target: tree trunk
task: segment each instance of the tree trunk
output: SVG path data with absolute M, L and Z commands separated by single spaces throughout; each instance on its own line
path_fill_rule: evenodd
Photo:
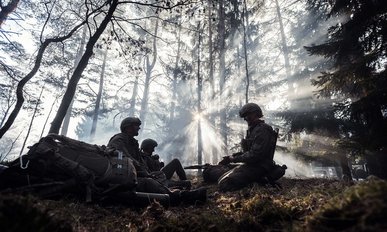
M 97 125 L 100 108 L 100 104 L 102 96 L 104 79 L 105 72 L 106 62 L 108 52 L 108 48 L 107 46 L 104 54 L 102 68 L 100 78 L 98 93 L 96 98 L 96 102 L 94 111 L 92 125 L 90 135 L 91 142 L 94 138 Z
M 223 0 L 219 0 L 219 25 L 218 29 L 219 35 L 219 87 L 219 105 L 221 106 L 220 113 L 220 134 L 222 139 L 224 143 L 223 151 L 223 155 L 227 155 L 227 149 L 225 149 L 227 146 L 227 125 L 226 118 L 227 120 L 226 110 L 226 106 L 224 97 L 222 94 L 224 90 L 225 80 L 225 54 L 226 50 L 225 43 L 225 13 L 224 4 Z
M 197 113 L 199 114 L 198 121 L 198 129 L 197 133 L 198 145 L 197 143 L 198 151 L 198 165 L 202 164 L 203 160 L 202 154 L 203 152 L 202 138 L 201 121 L 201 117 L 200 117 L 202 112 L 201 105 L 201 101 L 202 83 L 202 79 L 200 71 L 200 61 L 201 63 L 200 56 L 201 43 L 200 26 L 200 20 L 198 23 L 197 30 L 198 36 L 197 57 L 197 95 L 198 99 L 197 106 Z M 198 174 L 201 174 L 201 170 L 200 168 Z
M 285 35 L 283 23 L 282 19 L 281 10 L 278 1 L 279 0 L 275 0 L 277 15 L 279 23 L 280 29 L 281 38 L 282 44 L 282 48 L 284 59 L 285 65 L 286 77 L 288 80 L 288 90 L 289 96 L 292 96 L 294 93 L 293 81 L 289 80 L 289 79 L 291 76 L 291 69 L 289 59 L 289 50 L 287 44 L 287 39 Z
M 134 84 L 133 89 L 132 98 L 131 96 L 129 111 L 129 115 L 127 116 L 134 116 L 135 112 L 136 101 L 138 89 L 138 76 L 136 75 Z
M 181 21 L 179 21 L 178 32 L 177 51 L 174 68 L 173 74 L 172 93 L 172 97 L 170 111 L 170 115 L 169 120 L 171 124 L 172 124 L 174 120 L 176 103 L 178 101 L 177 96 L 177 90 L 178 92 L 177 85 L 178 78 L 176 69 L 177 70 L 179 66 L 181 49 Z M 180 14 L 180 17 L 182 17 L 182 11 Z
M 69 81 L 66 92 L 65 93 L 56 115 L 52 123 L 49 133 L 53 133 L 58 134 L 59 130 L 72 99 L 73 99 L 76 89 L 78 83 L 81 77 L 82 73 L 88 64 L 88 62 L 93 53 L 93 48 L 96 43 L 103 32 L 112 18 L 114 12 L 118 4 L 118 0 L 112 0 L 108 11 L 105 17 L 96 31 L 91 37 L 87 43 L 85 52 L 76 68 L 75 69 L 73 74 Z
M 23 151 L 27 142 L 32 126 L 36 115 L 41 98 L 42 95 L 44 90 L 44 86 L 43 86 L 39 96 L 37 100 L 33 114 L 31 118 L 31 120 L 28 128 L 27 133 L 22 146 L 20 152 L 20 157 L 23 153 Z
M 70 123 L 72 110 L 75 98 L 75 96 L 71 101 L 71 102 L 66 113 L 62 126 L 61 131 L 61 135 L 67 136 L 68 128 Z M 83 53 L 84 53 L 86 38 L 87 27 L 85 26 L 84 25 L 83 29 L 81 41 L 76 57 L 75 56 L 74 67 L 76 67 L 77 66 L 81 58 Z
M 16 96 L 17 98 L 15 107 L 11 113 L 9 117 L 5 123 L 1 129 L 0 127 L 0 139 L 1 139 L 11 126 L 16 118 L 24 102 L 23 89 L 26 83 L 35 75 L 39 68 L 40 67 L 43 56 L 46 49 L 50 43 L 61 42 L 71 37 L 85 22 L 85 21 L 80 24 L 74 27 L 67 35 L 60 37 L 47 39 L 40 45 L 35 61 L 34 66 L 30 72 L 23 78 L 20 80 L 17 86 L 16 91 Z
M 248 63 L 247 44 L 247 37 L 246 28 L 248 25 L 248 18 L 247 5 L 246 0 L 244 0 L 244 6 L 243 11 L 244 13 L 242 21 L 243 29 L 243 47 L 244 51 L 245 67 L 245 71 L 246 77 L 245 75 L 246 80 L 245 97 L 245 103 L 248 103 L 249 101 L 249 92 L 250 80 L 248 67 Z
M 214 70 L 213 43 L 212 12 L 212 4 L 213 4 L 211 0 L 208 0 L 208 49 L 209 61 L 208 66 L 209 70 L 209 74 L 208 78 L 210 82 L 211 90 L 211 103 L 214 107 L 215 103 L 215 89 Z M 217 164 L 219 160 L 219 155 L 215 146 L 213 147 L 212 148 L 212 154 L 211 161 L 213 164 Z M 215 117 L 212 115 L 209 116 L 209 121 L 214 129 L 215 127 L 216 129 L 215 121 Z
M 54 107 L 54 106 L 57 101 L 59 97 L 58 95 L 53 102 L 51 106 L 48 114 L 44 123 L 41 133 L 40 138 L 42 138 L 47 124 L 50 116 Z
M 146 74 L 144 86 L 144 91 L 142 100 L 141 105 L 140 115 L 140 119 L 143 123 L 143 127 L 145 127 L 146 117 L 148 109 L 149 91 L 150 87 L 151 77 L 152 71 L 155 65 L 157 56 L 157 48 L 156 44 L 157 40 L 158 22 L 158 19 L 156 22 L 154 35 L 153 46 L 153 56 L 152 61 L 149 60 L 149 56 L 146 56 Z
M 7 4 L 9 5 L 3 6 L 1 4 L 0 19 L 0 28 L 7 18 L 9 14 L 13 12 L 17 7 L 17 6 L 20 1 L 21 0 L 12 0 Z
M 13 98 L 12 93 L 14 87 L 14 83 L 12 83 L 12 85 L 7 92 L 8 92 L 7 95 L 7 107 L 2 118 L 0 122 L 0 128 L 2 127 L 8 115 L 10 110 L 11 110 L 12 105 L 15 103 L 15 99 Z

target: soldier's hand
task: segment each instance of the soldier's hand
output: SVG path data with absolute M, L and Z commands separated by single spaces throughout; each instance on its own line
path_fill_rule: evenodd
M 231 157 L 230 156 L 227 156 L 223 157 L 223 159 L 218 163 L 221 165 L 229 165 L 227 164 L 231 163 Z

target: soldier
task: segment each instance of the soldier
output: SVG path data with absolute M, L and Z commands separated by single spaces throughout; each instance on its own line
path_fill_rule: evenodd
M 152 178 L 152 175 L 148 172 L 147 167 L 141 155 L 138 142 L 134 137 L 137 136 L 140 129 L 141 122 L 139 118 L 133 117 L 126 117 L 121 123 L 120 127 L 121 133 L 116 134 L 109 140 L 108 147 L 110 147 L 123 152 L 123 155 L 132 159 L 137 172 L 138 182 L 136 189 L 138 191 L 152 193 L 158 193 L 167 194 L 170 196 L 172 204 L 176 204 L 182 201 L 188 203 L 202 202 L 206 201 L 207 195 L 205 188 L 200 188 L 196 190 L 188 191 L 172 191 L 168 188 L 158 181 Z
M 164 167 L 164 163 L 159 161 L 159 155 L 153 153 L 155 149 L 158 145 L 156 141 L 150 138 L 143 140 L 140 147 L 143 160 L 144 160 L 150 172 L 154 172 L 161 171 L 164 173 L 167 180 L 167 187 L 174 187 L 191 188 L 191 182 L 187 179 L 186 174 L 183 167 L 181 163 L 178 159 L 174 159 L 166 165 Z M 175 181 L 171 179 L 174 173 L 176 173 L 180 180 L 181 181 Z
M 261 119 L 263 116 L 261 108 L 256 103 L 247 103 L 240 109 L 239 114 L 248 124 L 248 128 L 246 138 L 242 140 L 242 146 L 243 152 L 237 153 L 231 156 L 227 156 L 218 164 L 225 165 L 232 163 L 242 163 L 221 176 L 218 181 L 218 186 L 220 191 L 230 191 L 242 188 L 253 182 L 260 182 L 274 166 L 273 158 L 275 145 L 277 136 L 276 132 L 267 124 Z

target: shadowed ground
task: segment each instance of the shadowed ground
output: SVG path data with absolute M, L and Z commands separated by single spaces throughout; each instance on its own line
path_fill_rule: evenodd
M 30 231 L 34 230 L 49 231 L 99 231 L 339 231 L 387 231 L 387 223 L 385 216 L 387 212 L 387 182 L 372 177 L 367 180 L 353 184 L 344 183 L 336 180 L 320 179 L 288 179 L 284 178 L 279 181 L 283 188 L 266 187 L 255 185 L 238 191 L 227 193 L 218 193 L 215 185 L 208 185 L 209 199 L 206 204 L 194 206 L 190 205 L 183 205 L 176 207 L 165 208 L 155 202 L 146 208 L 129 208 L 118 205 L 112 206 L 105 206 L 76 202 L 72 199 L 65 199 L 58 201 L 38 199 L 34 197 L 0 195 L 0 225 L 1 231 L 23 231 L 26 227 Z M 202 186 L 198 180 L 193 179 L 195 187 Z

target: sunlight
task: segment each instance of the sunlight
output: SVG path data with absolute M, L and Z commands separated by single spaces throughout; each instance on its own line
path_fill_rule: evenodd
M 197 121 L 201 121 L 203 118 L 203 113 L 201 112 L 195 112 L 194 115 L 194 120 Z

